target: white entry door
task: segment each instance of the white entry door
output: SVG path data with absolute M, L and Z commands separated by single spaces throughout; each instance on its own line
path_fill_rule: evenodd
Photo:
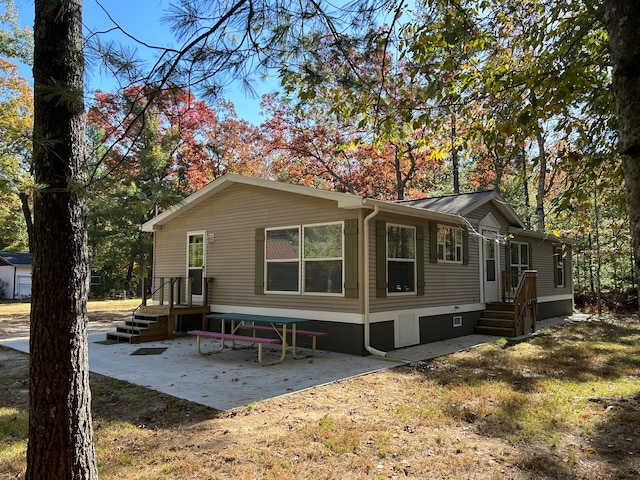
M 495 302 L 499 301 L 500 296 L 499 259 L 499 250 L 498 231 L 487 229 L 482 229 L 483 247 L 483 281 L 484 299 L 485 303 Z
M 194 303 L 202 303 L 203 299 L 205 273 L 206 267 L 205 261 L 206 259 L 206 232 L 188 232 L 187 251 L 187 278 L 189 282 L 192 278 L 192 299 Z

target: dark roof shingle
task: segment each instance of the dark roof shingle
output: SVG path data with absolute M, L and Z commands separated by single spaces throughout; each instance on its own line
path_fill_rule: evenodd
M 494 190 L 457 194 L 438 197 L 403 200 L 397 202 L 397 203 L 414 207 L 419 208 L 437 211 L 443 213 L 458 215 L 475 203 L 484 202 L 489 197 L 494 196 Z
M 0 252 L 0 259 L 5 260 L 6 264 L 15 266 L 18 265 L 32 265 L 32 253 L 20 253 L 4 252 Z

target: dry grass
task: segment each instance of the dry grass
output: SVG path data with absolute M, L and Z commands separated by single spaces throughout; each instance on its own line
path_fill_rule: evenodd
M 477 349 L 335 383 L 226 412 L 220 412 L 102 376 L 92 375 L 94 424 L 100 474 L 102 479 L 361 479 L 374 480 L 409 478 L 492 479 L 635 479 L 640 477 L 640 324 L 635 318 L 572 324 L 519 344 L 503 340 Z M 0 348 L 0 473 L 0 478 L 20 478 L 24 470 L 26 410 L 26 355 Z

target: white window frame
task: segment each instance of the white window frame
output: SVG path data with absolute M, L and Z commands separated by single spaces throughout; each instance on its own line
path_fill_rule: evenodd
M 287 226 L 265 228 L 264 257 L 265 266 L 264 273 L 264 283 L 265 293 L 287 295 L 299 295 L 302 287 L 301 270 L 302 245 L 301 232 L 301 225 L 291 225 Z M 297 256 L 298 267 L 297 271 L 298 277 L 298 290 L 269 290 L 268 277 L 268 263 L 281 263 L 285 260 L 289 260 L 293 263 L 293 259 L 274 259 L 270 260 L 268 257 L 268 232 L 273 231 L 286 230 L 290 230 L 293 229 L 298 229 L 298 258 Z
M 565 287 L 566 280 L 565 276 L 566 276 L 564 261 L 564 254 L 565 250 L 563 246 L 559 246 L 554 248 L 555 255 L 557 258 L 556 264 L 554 270 L 554 275 L 556 276 L 557 288 L 561 288 Z M 559 273 L 561 273 L 562 278 L 562 282 L 559 281 Z
M 304 295 L 321 296 L 344 297 L 345 293 L 344 285 L 345 271 L 345 251 L 344 244 L 345 240 L 344 229 L 344 221 L 338 221 L 336 222 L 330 222 L 284 226 L 265 228 L 264 263 L 265 261 L 264 278 L 265 294 L 288 295 Z M 298 290 L 268 290 L 268 264 L 282 262 L 286 259 L 268 259 L 267 251 L 268 245 L 268 232 L 273 231 L 286 230 L 297 229 L 298 233 L 298 256 L 296 261 L 298 262 Z M 305 245 L 304 241 L 306 228 L 311 228 L 326 225 L 339 225 L 341 232 L 341 256 L 339 257 L 305 259 L 304 250 Z M 335 261 L 337 260 L 341 261 L 341 273 L 342 281 L 340 285 L 340 292 L 320 292 L 306 291 L 306 261 Z M 291 262 L 295 261 L 291 258 Z
M 415 296 L 417 293 L 417 263 L 416 256 L 417 242 L 416 227 L 409 225 L 390 223 L 386 223 L 386 266 L 387 266 L 386 270 L 387 278 L 386 277 L 387 291 L 387 295 L 411 295 Z M 389 256 L 389 250 L 388 233 L 390 227 L 396 227 L 411 230 L 413 235 L 414 250 L 414 254 L 413 258 L 398 258 Z M 413 263 L 413 290 L 407 291 L 395 291 L 390 289 L 389 278 L 389 261 L 404 263 Z
M 330 222 L 301 225 L 301 248 L 300 252 L 301 258 L 301 267 L 302 293 L 303 295 L 326 296 L 344 296 L 345 261 L 344 254 L 345 249 L 344 246 L 345 239 L 344 230 L 344 221 L 337 222 Z M 326 226 L 330 225 L 339 225 L 341 233 L 341 256 L 339 257 L 316 258 L 306 259 L 304 254 L 305 248 L 305 230 L 308 228 Z M 321 292 L 307 291 L 306 282 L 306 266 L 307 262 L 332 261 L 336 261 L 340 259 L 341 265 L 341 277 L 340 292 Z
M 509 263 L 511 271 L 514 271 L 514 267 L 517 267 L 519 273 L 531 269 L 531 265 L 529 265 L 529 260 L 532 253 L 528 250 L 532 247 L 528 242 L 510 241 L 509 244 L 509 250 L 507 254 L 509 255 Z M 514 245 L 518 245 L 518 258 L 519 262 L 515 263 L 512 260 L 511 251 Z M 526 244 L 527 250 L 527 254 L 526 263 L 523 263 L 522 254 L 522 246 Z
M 438 263 L 447 263 L 462 264 L 464 260 L 464 247 L 463 228 L 442 224 L 438 224 L 437 231 L 437 255 Z M 451 260 L 446 258 L 447 246 L 447 234 L 440 234 L 445 229 L 453 232 L 453 250 L 455 259 Z M 441 241 L 443 236 L 444 242 Z M 458 236 L 460 241 L 458 244 Z

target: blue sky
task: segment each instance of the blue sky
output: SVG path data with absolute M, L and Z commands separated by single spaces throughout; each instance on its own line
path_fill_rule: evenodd
M 101 0 L 102 4 L 114 20 L 131 35 L 147 43 L 162 46 L 166 46 L 174 43 L 168 24 L 162 21 L 171 2 L 166 0 Z M 260 99 L 251 97 L 239 87 L 231 86 L 224 92 L 223 96 L 234 103 L 238 116 L 258 125 L 262 120 L 259 113 Z M 83 0 L 83 21 L 85 25 L 85 31 L 106 31 L 114 26 L 96 0 Z M 33 27 L 33 13 L 34 7 L 33 0 L 14 0 L 15 4 L 19 11 L 20 21 L 23 26 Z M 112 90 L 113 85 L 108 78 L 101 77 L 99 72 L 89 72 L 87 79 L 87 88 L 92 90 L 99 89 L 107 91 Z M 278 83 L 276 78 L 266 82 L 257 77 L 253 83 L 253 87 L 260 96 L 277 88 Z M 133 42 L 121 34 L 110 38 L 133 46 Z M 24 69 L 21 74 L 30 77 L 30 70 Z M 139 46 L 138 56 L 144 56 L 144 50 Z

